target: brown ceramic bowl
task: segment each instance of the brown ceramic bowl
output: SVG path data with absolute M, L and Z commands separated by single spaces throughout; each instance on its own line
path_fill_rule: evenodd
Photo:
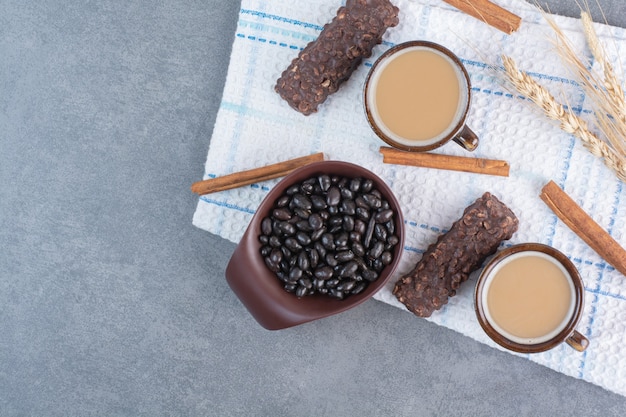
M 234 252 L 225 271 L 227 283 L 256 320 L 264 327 L 271 330 L 283 329 L 329 316 L 345 311 L 362 303 L 371 297 L 387 283 L 399 263 L 404 243 L 404 222 L 399 204 L 391 190 L 384 181 L 367 169 L 351 163 L 339 161 L 324 161 L 310 164 L 294 171 L 278 183 L 268 194 L 258 208 L 240 242 Z M 340 300 L 321 294 L 310 295 L 299 298 L 294 294 L 286 291 L 275 273 L 268 269 L 260 252 L 262 246 L 259 241 L 262 220 L 269 215 L 275 205 L 276 200 L 282 195 L 288 187 L 320 174 L 324 174 L 368 178 L 374 182 L 374 186 L 389 203 L 394 212 L 396 234 L 400 240 L 393 250 L 393 261 L 382 270 L 378 279 L 371 283 L 363 291 Z

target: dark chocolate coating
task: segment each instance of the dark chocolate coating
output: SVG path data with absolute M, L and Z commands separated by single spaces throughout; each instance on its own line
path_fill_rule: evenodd
M 421 317 L 427 317 L 447 303 L 449 297 L 454 296 L 459 285 L 468 279 L 470 273 L 479 268 L 487 257 L 494 253 L 502 241 L 510 239 L 517 230 L 519 221 L 509 208 L 490 193 L 486 193 L 465 209 L 461 218 L 454 223 L 449 231 L 439 236 L 438 240 L 429 246 L 422 258 L 411 272 L 403 277 L 396 283 L 393 293 L 410 311 Z
M 332 21 L 326 24 L 317 39 L 309 43 L 290 64 L 277 81 L 275 89 L 293 108 L 305 115 L 316 112 L 319 105 L 326 100 L 329 95 L 333 93 L 348 79 L 364 58 L 371 56 L 373 47 L 382 42 L 382 36 L 388 28 L 398 25 L 398 8 L 392 5 L 389 0 L 348 0 L 345 6 L 340 7 Z

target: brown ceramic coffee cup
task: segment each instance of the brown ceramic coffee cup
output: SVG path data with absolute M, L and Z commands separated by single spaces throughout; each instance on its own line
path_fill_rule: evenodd
M 565 342 L 578 351 L 584 351 L 589 343 L 587 338 L 575 330 L 582 314 L 584 289 L 582 280 L 576 268 L 566 256 L 552 247 L 537 243 L 526 243 L 513 246 L 502 251 L 489 261 L 479 276 L 474 295 L 475 310 L 480 324 L 489 337 L 501 346 L 513 351 L 523 353 L 537 353 L 551 349 Z
M 469 75 L 459 58 L 446 48 L 438 44 L 425 41 L 410 41 L 393 46 L 379 57 L 373 65 L 366 79 L 364 91 L 364 102 L 367 119 L 374 132 L 385 142 L 391 146 L 405 151 L 427 151 L 439 147 L 452 140 L 467 150 L 472 152 L 478 146 L 479 140 L 477 136 L 465 123 L 470 105 L 471 97 L 471 88 Z

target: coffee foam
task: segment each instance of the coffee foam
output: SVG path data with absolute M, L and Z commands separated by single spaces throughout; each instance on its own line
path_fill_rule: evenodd
M 563 265 L 556 259 L 542 252 L 536 251 L 526 251 L 511 255 L 501 261 L 491 270 L 482 290 L 481 297 L 481 301 L 486 319 L 493 328 L 500 334 L 510 340 L 517 343 L 527 345 L 532 345 L 546 342 L 557 336 L 560 332 L 564 330 L 572 318 L 574 314 L 576 302 L 576 292 L 572 277 Z M 511 262 L 517 259 L 528 256 L 539 257 L 549 261 L 559 268 L 560 271 L 567 277 L 568 287 L 570 291 L 570 304 L 566 315 L 563 321 L 550 332 L 542 336 L 534 338 L 522 338 L 512 334 L 500 327 L 493 318 L 490 312 L 487 298 L 492 281 L 500 269 Z
M 386 58 L 377 65 L 373 74 L 369 82 L 367 98 L 367 105 L 370 110 L 372 119 L 376 125 L 383 133 L 394 141 L 409 146 L 429 146 L 442 140 L 455 132 L 458 124 L 463 118 L 466 111 L 469 105 L 469 98 L 468 100 L 469 88 L 468 81 L 456 62 L 451 59 L 448 55 L 434 48 L 423 46 L 411 46 L 400 50 Z M 459 84 L 459 99 L 453 122 L 443 131 L 439 135 L 427 140 L 414 140 L 406 139 L 398 135 L 386 126 L 379 114 L 376 101 L 376 93 L 380 77 L 383 71 L 393 60 L 402 55 L 411 52 L 421 50 L 431 52 L 440 56 L 448 62 L 454 70 Z

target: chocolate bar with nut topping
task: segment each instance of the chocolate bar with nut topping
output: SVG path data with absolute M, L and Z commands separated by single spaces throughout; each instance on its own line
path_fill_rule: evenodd
M 461 218 L 454 223 L 449 231 L 439 236 L 438 240 L 429 246 L 421 259 L 412 271 L 399 279 L 394 288 L 393 293 L 408 310 L 421 317 L 427 317 L 447 303 L 449 298 L 455 295 L 461 283 L 467 280 L 471 272 L 479 268 L 487 257 L 495 253 L 502 241 L 510 239 L 517 230 L 519 222 L 516 216 L 505 204 L 489 193 L 486 193 L 465 209 Z
M 348 0 L 345 6 L 340 7 L 332 21 L 326 24 L 317 39 L 309 43 L 290 64 L 277 81 L 275 89 L 293 108 L 305 115 L 317 112 L 318 107 L 348 79 L 364 58 L 371 57 L 373 47 L 382 42 L 382 37 L 387 29 L 398 24 L 398 9 L 388 0 Z

